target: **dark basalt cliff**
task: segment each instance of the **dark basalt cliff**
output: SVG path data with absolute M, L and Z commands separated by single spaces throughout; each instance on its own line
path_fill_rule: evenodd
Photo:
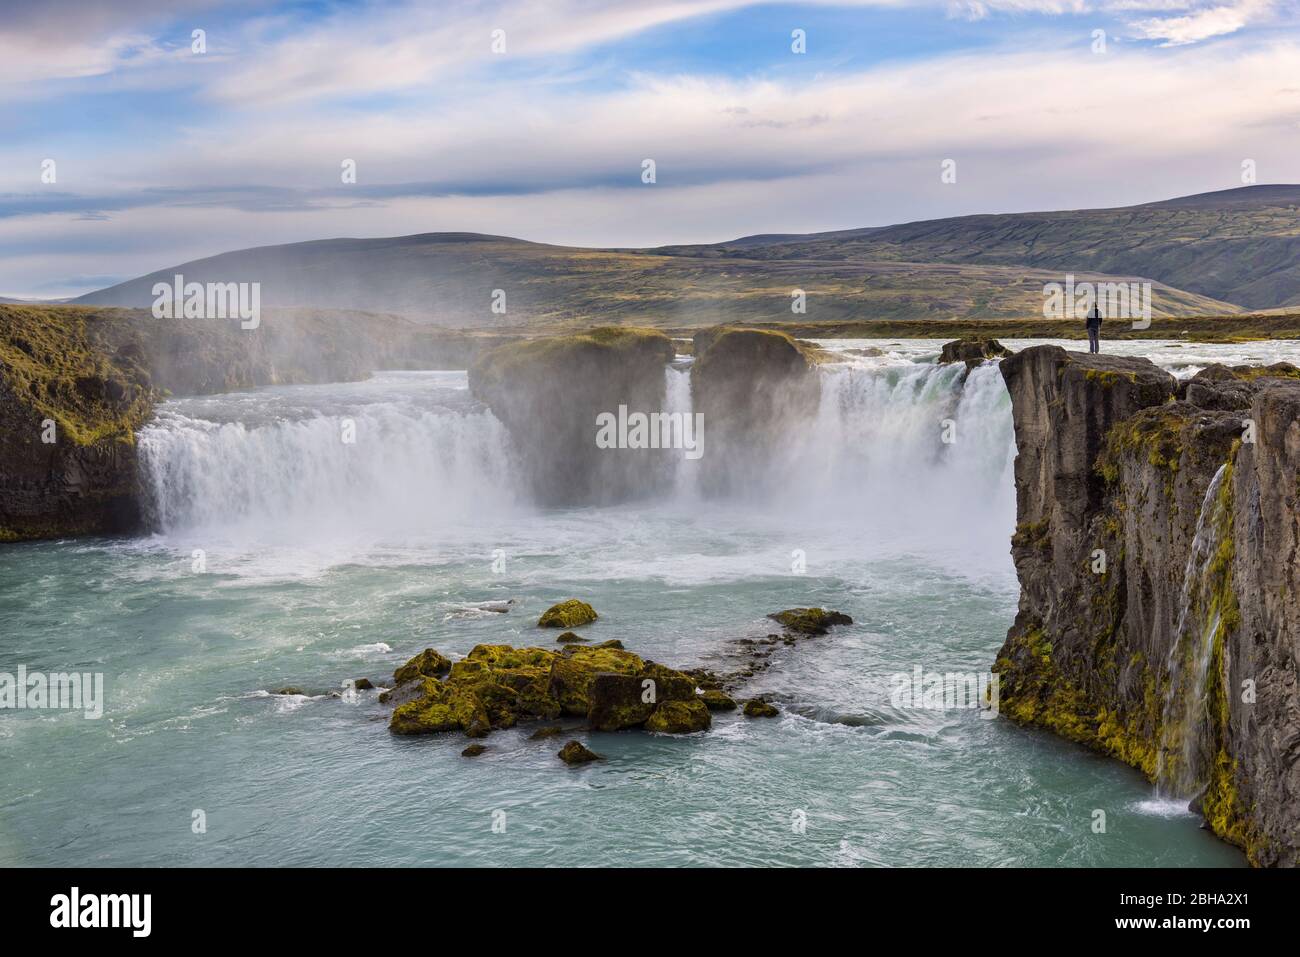
M 658 331 L 625 327 L 602 327 L 580 334 L 528 340 L 506 344 L 486 352 L 469 369 L 469 388 L 507 428 L 519 453 L 522 471 L 536 500 L 544 505 L 607 504 L 641 497 L 667 487 L 677 456 L 658 448 L 602 448 L 597 445 L 599 415 L 618 416 L 620 408 L 645 415 L 665 412 L 666 367 L 676 356 L 670 339 Z
M 0 306 L 0 541 L 73 535 L 118 533 L 133 529 L 140 520 L 135 487 L 135 431 L 147 420 L 156 398 L 141 342 L 116 341 L 103 335 L 107 328 L 87 319 L 89 310 L 32 310 Z
M 722 327 L 703 331 L 695 336 L 691 386 L 695 411 L 703 416 L 708 451 L 701 460 L 700 489 L 710 495 L 756 492 L 762 487 L 787 480 L 780 465 L 791 462 L 796 456 L 788 454 L 816 412 L 820 397 L 820 380 L 815 367 L 824 357 L 818 350 L 777 331 Z
M 134 436 L 166 394 L 202 394 L 274 384 L 359 380 L 380 368 L 465 368 L 483 345 L 501 340 L 445 333 L 392 317 L 357 313 L 267 312 L 257 329 L 242 330 L 237 321 L 156 319 L 144 310 L 0 305 L 0 542 L 96 534 L 122 534 L 139 530 L 140 516 Z
M 1001 712 L 1016 722 L 1040 725 L 1137 766 L 1168 794 L 1188 797 L 1218 835 L 1244 848 L 1256 865 L 1300 864 L 1300 711 L 1296 674 L 1300 648 L 1298 483 L 1300 453 L 1300 371 L 1284 364 L 1266 369 L 1211 367 L 1183 384 L 1144 359 L 1092 356 L 1043 345 L 1003 360 L 1001 370 L 1011 395 L 1018 455 L 1015 463 L 1018 521 L 1012 551 L 1021 586 L 1019 611 L 994 668 L 1001 676 Z

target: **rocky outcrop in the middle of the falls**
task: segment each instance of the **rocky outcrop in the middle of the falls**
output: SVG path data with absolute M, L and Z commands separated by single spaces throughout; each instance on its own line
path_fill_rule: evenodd
M 708 495 L 752 494 L 796 479 L 800 462 L 799 449 L 817 412 L 822 387 L 816 368 L 827 357 L 819 350 L 780 331 L 724 327 L 702 330 L 694 339 L 695 362 L 690 376 L 695 410 L 703 416 L 707 447 L 701 462 L 700 487 Z
M 631 413 L 666 413 L 665 367 L 676 357 L 670 338 L 655 330 L 608 326 L 573 335 L 533 339 L 507 344 L 485 353 L 469 369 L 469 387 L 474 396 L 485 402 L 510 433 L 526 481 L 535 498 L 544 505 L 610 504 L 651 494 L 669 485 L 680 451 L 657 448 L 602 448 L 597 444 L 599 415 L 618 416 L 621 406 Z
M 1041 345 L 1001 361 L 1001 370 L 1011 396 L 1017 448 L 1015 471 L 1018 521 L 1011 548 L 1022 590 L 1018 613 L 994 668 L 1001 676 L 1000 711 L 1013 720 L 1042 726 L 1123 760 L 1192 802 L 1218 835 L 1243 847 L 1255 864 L 1296 864 L 1300 846 L 1300 705 L 1295 691 L 1300 644 L 1300 582 L 1297 471 L 1300 460 L 1300 372 L 1289 366 L 1253 369 L 1213 366 L 1183 384 L 1145 359 L 1089 355 Z

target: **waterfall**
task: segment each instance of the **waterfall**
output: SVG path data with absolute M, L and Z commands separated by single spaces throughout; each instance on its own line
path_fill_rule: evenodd
M 296 543 L 360 537 L 385 541 L 434 539 L 448 523 L 472 524 L 484 516 L 531 508 L 509 435 L 493 414 L 468 395 L 464 373 L 382 373 L 365 383 L 288 387 L 168 401 L 139 436 L 141 472 L 153 525 L 160 533 L 190 539 L 213 536 L 236 543 Z M 974 369 L 894 358 L 858 359 L 822 366 L 821 402 L 811 421 L 803 421 L 763 466 L 779 478 L 761 501 L 735 501 L 734 505 L 861 529 L 863 543 L 890 542 L 902 551 L 949 549 L 964 563 L 1006 565 L 1006 539 L 1014 525 L 1013 440 L 1009 398 L 995 362 Z M 682 359 L 665 369 L 665 412 L 693 413 L 689 360 Z M 698 507 L 697 474 L 701 462 L 671 449 L 676 459 L 669 503 Z M 710 452 L 707 421 L 701 441 L 705 458 Z
M 162 533 L 217 535 L 224 539 L 287 542 L 357 536 L 377 538 L 435 533 L 442 523 L 508 507 L 516 498 L 510 449 L 505 430 L 489 412 L 471 404 L 462 388 L 447 388 L 446 376 L 389 373 L 361 386 L 301 387 L 168 402 L 138 437 L 143 477 L 152 524 Z
M 787 446 L 783 461 L 772 463 L 783 473 L 784 507 L 832 513 L 862 529 L 864 538 L 889 539 L 902 551 L 949 547 L 965 564 L 1006 564 L 1007 540 L 1015 524 L 1015 498 L 1012 471 L 1015 452 L 1010 400 L 996 363 L 983 364 L 968 372 L 962 364 L 865 361 L 823 366 L 821 400 L 816 416 Z
M 1183 581 L 1178 622 L 1168 664 L 1169 680 L 1162 717 L 1161 745 L 1157 761 L 1157 787 L 1160 794 L 1180 798 L 1193 798 L 1206 783 L 1210 724 L 1207 695 L 1208 676 L 1222 611 L 1211 598 L 1218 584 L 1213 579 L 1214 559 L 1225 522 L 1219 493 L 1227 471 L 1226 463 L 1218 469 L 1208 486 L 1201 505 Z
M 694 409 L 690 373 L 693 360 L 688 357 L 681 357 L 678 361 L 667 365 L 665 372 L 665 411 L 671 414 L 681 413 L 683 417 L 692 415 Z M 690 459 L 682 452 L 673 451 L 676 458 L 675 473 L 673 482 L 674 494 L 684 500 L 694 500 L 697 496 L 698 470 L 698 459 Z

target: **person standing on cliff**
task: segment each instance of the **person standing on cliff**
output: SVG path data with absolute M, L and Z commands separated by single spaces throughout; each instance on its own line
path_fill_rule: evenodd
M 1099 342 L 1102 319 L 1099 307 L 1099 298 L 1095 298 L 1093 305 L 1086 318 L 1086 324 L 1091 354 L 1096 354 L 1100 352 Z

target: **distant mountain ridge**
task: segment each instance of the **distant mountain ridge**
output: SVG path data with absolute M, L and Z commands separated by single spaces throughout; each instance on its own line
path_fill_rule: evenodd
M 1156 315 L 1207 315 L 1300 305 L 1300 185 L 1246 187 L 1114 209 L 977 215 L 815 234 L 765 234 L 714 244 L 637 249 L 587 249 L 463 232 L 366 239 L 330 239 L 233 251 L 164 269 L 76 299 L 75 303 L 148 307 L 155 282 L 171 282 L 175 273 L 197 282 L 261 281 L 263 305 L 399 312 L 419 321 L 461 328 L 522 327 L 565 328 L 604 322 L 675 326 L 799 319 L 1011 319 L 1042 314 L 1042 286 L 1072 272 L 1078 280 L 1124 278 L 1153 281 Z M 792 293 L 805 291 L 808 313 L 791 315 Z
M 1035 213 L 987 214 L 915 222 L 876 229 L 842 231 L 760 242 L 753 236 L 718 245 L 725 250 L 742 250 L 750 258 L 823 258 L 832 255 L 873 260 L 961 264 L 1012 265 L 1141 276 L 1170 286 L 1253 310 L 1300 305 L 1300 185 L 1257 185 L 1194 195 L 1129 207 Z

